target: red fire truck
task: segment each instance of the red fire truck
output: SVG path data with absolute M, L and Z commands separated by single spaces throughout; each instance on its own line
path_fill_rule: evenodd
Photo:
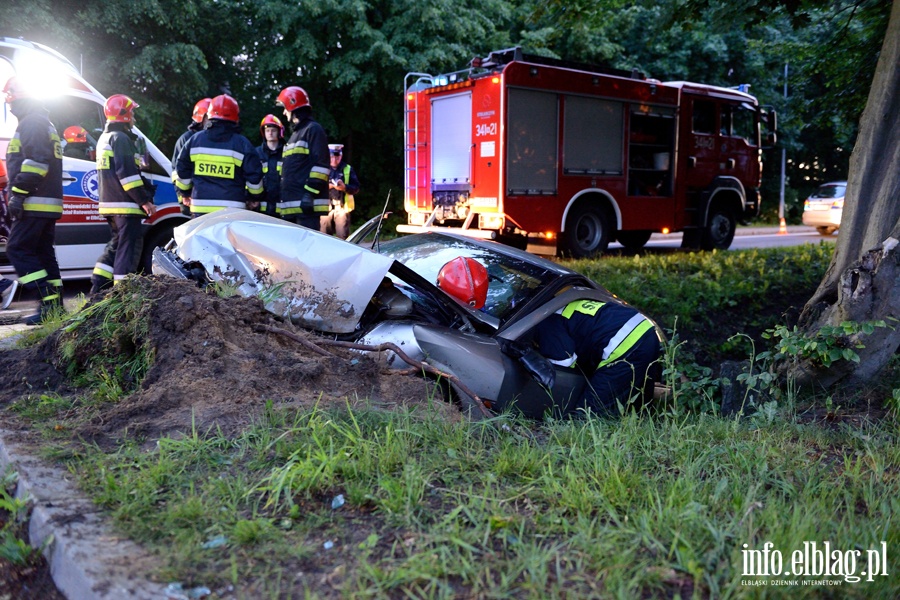
M 535 237 L 556 241 L 559 253 L 581 258 L 603 252 L 613 240 L 632 250 L 642 248 L 653 232 L 684 232 L 684 247 L 728 249 L 737 223 L 757 215 L 760 207 L 761 125 L 769 127 L 768 141 L 774 143 L 775 115 L 762 110 L 753 96 L 741 90 L 684 82 L 659 82 L 635 72 L 605 70 L 522 54 L 520 47 L 473 59 L 467 69 L 444 75 L 413 73 L 406 75 L 405 205 L 409 223 L 397 227 L 400 232 L 418 232 L 442 226 L 473 237 L 508 240 Z

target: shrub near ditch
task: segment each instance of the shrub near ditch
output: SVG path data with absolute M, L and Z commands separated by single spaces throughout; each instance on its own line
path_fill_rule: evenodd
M 738 333 L 744 333 L 757 342 L 761 341 L 763 332 L 791 320 L 816 290 L 831 260 L 834 245 L 819 243 L 787 248 L 694 253 L 648 254 L 631 257 L 605 257 L 600 259 L 567 261 L 562 264 L 589 277 L 651 317 L 667 331 L 675 331 L 701 363 L 713 365 L 725 359 L 746 360 L 751 347 L 739 339 L 730 339 Z

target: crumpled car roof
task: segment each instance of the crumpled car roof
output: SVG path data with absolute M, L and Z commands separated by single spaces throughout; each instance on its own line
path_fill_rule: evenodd
M 363 313 L 394 260 L 340 239 L 262 214 L 239 209 L 224 209 L 193 220 L 174 228 L 178 256 L 184 260 L 199 262 L 213 279 L 235 287 L 242 296 L 259 296 L 269 311 L 289 319 L 301 326 L 325 332 L 349 333 L 355 330 Z

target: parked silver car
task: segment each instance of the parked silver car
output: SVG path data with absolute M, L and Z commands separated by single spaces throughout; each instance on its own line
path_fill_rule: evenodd
M 497 412 L 514 407 L 527 416 L 540 419 L 549 409 L 561 416 L 571 411 L 569 399 L 581 399 L 588 380 L 578 371 L 555 366 L 535 353 L 530 344 L 536 324 L 574 300 L 589 299 L 619 303 L 623 302 L 586 277 L 547 260 L 504 245 L 451 234 L 428 232 L 376 244 L 377 251 L 257 213 L 228 209 L 198 218 L 175 229 L 173 246 L 155 251 L 153 273 L 230 283 L 244 296 L 260 295 L 267 309 L 304 327 L 341 339 L 372 345 L 391 342 L 401 347 L 408 356 L 455 376 Z M 486 266 L 489 276 L 488 299 L 483 309 L 476 311 L 454 300 L 434 284 L 440 267 L 457 256 L 472 257 Z M 385 352 L 388 366 L 408 368 L 393 352 Z M 652 394 L 653 382 L 649 381 L 645 391 Z M 658 381 L 661 367 L 653 374 Z M 359 231 L 351 239 L 364 237 Z
M 820 235 L 827 236 L 838 230 L 840 226 L 847 183 L 845 180 L 823 184 L 804 202 L 804 208 L 802 219 L 803 225 L 814 226 Z

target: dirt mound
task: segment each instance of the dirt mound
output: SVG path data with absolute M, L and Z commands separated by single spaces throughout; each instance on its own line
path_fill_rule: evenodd
M 320 355 L 303 344 L 263 328 L 281 328 L 310 343 L 321 343 L 323 338 L 275 318 L 257 298 L 220 297 L 202 290 L 191 282 L 152 276 L 128 278 L 105 297 L 94 298 L 75 318 L 74 325 L 60 330 L 34 349 L 0 352 L 0 401 L 7 402 L 26 393 L 72 393 L 71 375 L 108 377 L 120 366 L 116 375 L 128 385 L 130 376 L 140 380 L 134 391 L 116 401 L 106 403 L 75 434 L 102 444 L 126 436 L 152 439 L 198 429 L 201 433 L 217 426 L 227 433 L 239 431 L 263 410 L 268 400 L 279 406 L 302 408 L 364 405 L 388 410 L 406 407 L 436 408 L 445 419 L 462 418 L 457 408 L 447 402 L 429 402 L 429 398 L 442 398 L 425 379 L 382 368 L 378 356 L 325 346 L 331 356 Z M 131 375 L 143 363 L 147 373 Z

